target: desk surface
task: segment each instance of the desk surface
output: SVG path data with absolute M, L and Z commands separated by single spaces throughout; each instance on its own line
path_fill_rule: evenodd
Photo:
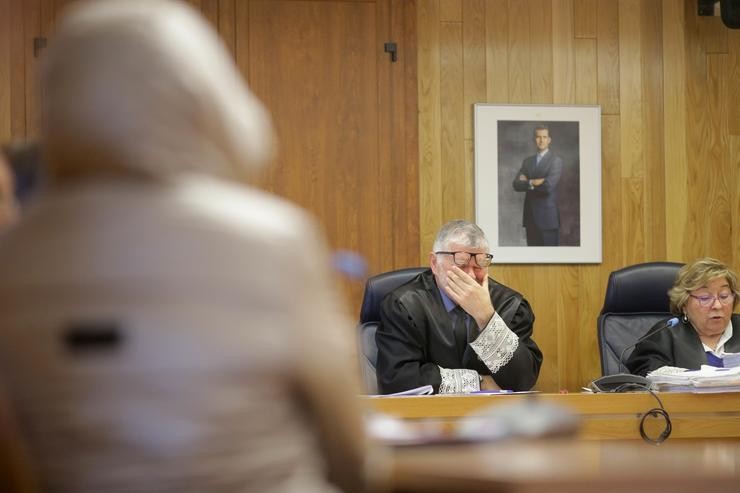
M 431 446 L 395 449 L 392 478 L 394 492 L 508 492 L 608 492 L 669 491 L 677 493 L 709 490 L 713 492 L 737 492 L 740 479 L 740 447 L 737 443 L 711 442 L 682 442 L 656 446 L 635 442 L 538 441 L 534 442 L 509 442 L 485 445 Z
M 560 405 L 573 411 L 583 419 L 579 438 L 590 439 L 640 439 L 639 428 L 640 419 L 648 411 L 659 406 L 657 401 L 650 393 L 594 394 L 578 394 L 444 395 L 392 397 L 368 397 L 364 400 L 372 409 L 406 419 L 432 418 L 448 421 L 453 421 L 491 406 L 520 403 L 527 399 L 534 399 L 551 404 Z M 670 439 L 687 438 L 703 438 L 740 439 L 740 393 L 707 394 L 659 393 L 659 397 L 670 416 L 674 428 Z

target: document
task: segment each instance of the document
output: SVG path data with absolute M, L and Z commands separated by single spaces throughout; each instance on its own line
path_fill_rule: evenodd
M 662 367 L 649 373 L 646 377 L 661 391 L 672 391 L 702 393 L 733 392 L 740 392 L 740 366 L 732 368 L 721 368 L 705 365 L 698 370 L 690 370 L 673 367 Z

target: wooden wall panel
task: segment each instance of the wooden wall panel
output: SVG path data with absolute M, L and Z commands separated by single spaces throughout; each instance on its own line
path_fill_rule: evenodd
M 485 37 L 487 102 L 503 103 L 509 101 L 509 60 L 508 9 L 507 0 L 486 0 L 485 9 Z M 738 127 L 740 130 L 740 118 L 738 118 Z M 737 92 L 740 94 L 740 87 Z
M 552 0 L 552 34 L 553 68 L 553 103 L 560 104 L 575 104 L 575 62 L 574 43 L 575 39 L 573 14 L 574 10 L 572 0 Z
M 684 250 L 684 240 L 687 236 L 686 217 L 688 211 L 686 198 L 688 185 L 688 167 L 687 146 L 680 143 L 687 143 L 686 59 L 684 29 L 684 8 L 682 3 L 675 1 L 663 3 L 663 68 L 664 90 L 663 100 L 664 113 L 663 117 L 665 135 L 671 137 L 664 139 L 664 157 L 666 166 L 670 169 L 670 173 L 666 173 L 665 187 L 666 223 L 666 260 L 671 261 L 680 261 Z
M 9 141 L 12 135 L 11 112 L 11 83 L 12 79 L 11 74 L 11 0 L 0 0 L 0 141 Z
M 473 103 L 486 100 L 486 53 L 485 4 L 484 0 L 467 0 L 463 5 L 463 15 L 465 28 L 463 32 L 464 111 L 465 140 L 473 139 Z
M 530 0 L 524 1 L 510 1 L 508 5 L 508 14 L 509 70 L 508 74 L 509 98 L 509 103 L 525 103 L 531 101 L 531 80 L 533 76 L 531 72 L 531 63 L 530 34 L 531 30 L 530 15 L 531 10 L 529 4 Z
M 597 77 L 598 73 L 597 64 L 597 43 L 595 39 L 576 39 L 574 44 L 575 48 L 575 104 L 596 104 L 598 100 L 598 81 Z
M 466 208 L 465 183 L 466 179 L 464 149 L 463 67 L 462 28 L 461 22 L 442 22 L 440 28 L 440 70 L 441 142 L 441 199 L 443 214 L 443 221 L 464 217 Z
M 598 10 L 597 6 L 598 0 L 574 0 L 574 34 L 576 38 L 596 38 L 597 34 L 597 14 Z
M 26 84 L 25 58 L 27 51 L 25 44 L 25 33 L 24 10 L 25 2 L 10 1 L 10 16 L 12 24 L 12 29 L 10 33 L 10 94 L 11 138 L 16 139 L 22 139 L 26 137 L 26 89 L 31 90 Z
M 558 75 L 558 69 L 553 70 L 554 65 L 553 58 L 556 47 L 549 42 L 553 35 L 553 25 L 555 21 L 552 17 L 551 5 L 549 0 L 530 0 L 530 8 L 531 12 L 529 33 L 530 37 L 530 42 L 529 46 L 530 52 L 531 92 L 531 101 L 537 103 L 553 103 L 554 78 Z
M 440 59 L 440 11 L 438 2 L 421 0 L 418 5 L 418 50 L 419 130 L 419 159 L 424 165 L 419 167 L 420 245 L 420 256 L 421 266 L 429 263 L 428 257 L 437 229 L 443 224 L 442 191 L 441 124 Z
M 717 18 L 698 19 L 694 0 L 487 0 L 483 3 L 486 99 L 479 102 L 535 104 L 550 102 L 558 104 L 599 104 L 602 109 L 602 185 L 603 263 L 595 265 L 493 265 L 491 275 L 525 294 L 536 312 L 535 337 L 546 358 L 537 388 L 548 391 L 575 390 L 600 374 L 595 327 L 609 273 L 631 263 L 658 260 L 687 262 L 704 255 L 716 256 L 740 270 L 740 115 L 740 109 L 733 102 L 740 94 L 740 35 L 725 28 Z M 419 183 L 422 249 L 426 252 L 437 227 L 449 216 L 450 210 L 426 209 L 426 204 L 440 204 L 445 184 L 422 179 Z M 419 77 L 419 103 L 430 116 L 442 102 L 456 99 Z M 441 5 L 433 0 L 419 0 L 418 32 L 439 33 L 444 22 L 428 13 Z M 418 139 L 432 148 L 437 133 L 469 135 L 421 115 Z M 458 43 L 449 37 L 419 36 L 419 51 L 432 61 L 451 49 L 444 42 Z M 466 17 L 464 1 L 461 19 L 463 36 L 480 36 L 478 19 Z M 433 175 L 436 164 L 420 146 L 420 175 Z M 463 42 L 462 58 L 475 60 L 477 45 Z M 468 162 L 473 163 L 474 141 L 467 146 Z M 452 18 L 453 2 L 443 4 L 447 17 Z M 463 87 L 465 106 L 477 102 L 466 93 Z M 470 184 L 455 184 L 466 191 Z
M 663 74 L 660 68 L 662 64 L 662 10 L 660 0 L 648 0 L 641 3 L 642 12 L 640 25 L 641 59 L 642 129 L 641 133 L 643 154 L 642 173 L 646 196 L 643 218 L 644 229 L 645 253 L 641 258 L 661 260 L 666 258 L 666 242 L 665 227 L 666 221 L 665 198 L 665 167 L 663 153 L 664 126 L 663 121 Z
M 618 114 L 620 102 L 619 97 L 620 89 L 619 66 L 619 26 L 620 22 L 619 15 L 619 4 L 613 0 L 599 0 L 597 14 L 597 56 L 598 72 L 597 76 L 598 82 L 599 103 L 602 108 L 602 114 Z

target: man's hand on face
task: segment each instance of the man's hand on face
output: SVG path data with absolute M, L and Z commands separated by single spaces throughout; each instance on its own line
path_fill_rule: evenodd
M 489 322 L 495 311 L 491 301 L 488 289 L 488 276 L 484 274 L 482 284 L 479 284 L 476 279 L 472 277 L 456 266 L 452 266 L 447 272 L 447 281 L 445 288 L 447 295 L 475 319 L 480 329 L 484 328 Z

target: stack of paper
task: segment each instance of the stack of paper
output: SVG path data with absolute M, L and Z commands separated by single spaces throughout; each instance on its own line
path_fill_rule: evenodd
M 740 392 L 740 366 L 732 368 L 720 368 L 704 365 L 700 369 L 692 371 L 680 368 L 670 367 L 662 367 L 648 374 L 647 377 L 658 390 L 665 391 L 678 391 L 700 393 L 725 392 Z
M 722 357 L 723 363 L 726 368 L 739 367 L 740 365 L 740 353 L 725 353 Z

